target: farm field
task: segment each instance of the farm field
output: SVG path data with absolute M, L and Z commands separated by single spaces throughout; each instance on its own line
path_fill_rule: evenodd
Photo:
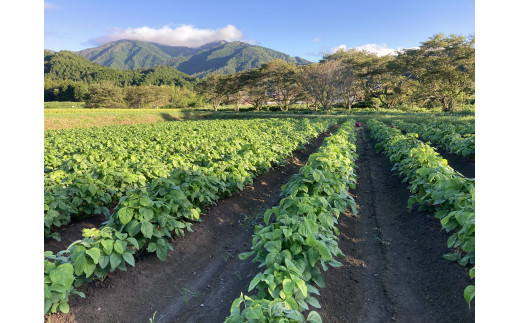
M 175 213 L 178 209 L 159 206 L 170 196 L 153 192 L 156 182 L 169 177 L 159 172 L 156 178 L 150 176 L 136 189 L 123 190 L 108 206 L 113 229 L 130 234 L 116 241 L 124 241 L 127 265 L 114 271 L 77 269 L 82 265 L 74 265 L 75 276 L 99 277 L 103 279 L 87 279 L 76 289 L 86 297 L 70 294 L 66 312 L 46 315 L 46 322 L 145 322 L 154 317 L 154 322 L 209 322 L 240 321 L 247 316 L 266 314 L 268 305 L 276 306 L 272 293 L 300 311 L 281 311 L 282 315 L 297 321 L 304 317 L 310 321 L 337 322 L 370 322 L 391 321 L 414 322 L 471 322 L 475 320 L 475 304 L 473 299 L 470 308 L 464 298 L 466 286 L 475 284 L 469 273 L 475 258 L 460 262 L 468 250 L 463 235 L 451 239 L 453 233 L 467 230 L 464 221 L 457 216 L 460 227 L 450 226 L 445 230 L 431 204 L 421 207 L 416 203 L 408 210 L 409 185 L 385 154 L 377 152 L 375 139 L 367 124 L 373 118 L 398 127 L 399 122 L 425 123 L 428 119 L 422 114 L 393 113 L 334 115 L 323 118 L 294 118 L 258 119 L 259 114 L 244 114 L 239 119 L 190 121 L 199 124 L 211 122 L 232 129 L 259 129 L 263 135 L 244 133 L 242 145 L 249 145 L 250 153 L 245 159 L 247 149 L 227 147 L 233 162 L 257 163 L 261 167 L 244 177 L 243 186 L 234 183 L 206 203 L 188 198 L 184 209 L 199 209 L 196 218 L 175 219 L 185 224 L 180 235 L 176 226 L 172 239 L 159 233 L 165 225 L 159 220 L 147 220 L 155 226 L 151 235 L 143 229 L 136 231 L 128 227 L 132 223 L 121 209 L 133 207 L 129 201 L 136 197 L 135 218 L 142 222 L 149 216 L 137 210 L 149 207 L 148 197 L 159 217 L 165 212 Z M 62 240 L 46 239 L 45 249 L 56 253 L 81 237 L 81 228 L 99 228 L 107 218 L 103 215 L 82 216 L 57 230 Z M 474 159 L 439 148 L 440 158 L 453 168 L 457 178 L 474 184 Z M 222 161 L 221 157 L 203 158 L 205 146 L 184 151 L 184 162 L 201 167 Z M 135 127 L 130 133 L 140 134 L 139 126 L 155 130 L 189 123 L 172 119 L 168 122 L 150 121 L 153 125 L 119 125 L 118 132 Z M 259 280 L 252 284 L 261 271 L 267 274 L 295 264 L 286 278 L 277 278 L 278 287 Z M 256 292 L 266 300 L 237 311 L 237 299 L 243 295 L 254 296 Z M 295 250 L 288 232 L 289 218 L 299 224 L 293 233 L 303 235 L 299 251 Z M 470 125 L 475 117 L 439 116 L 439 122 Z M 160 149 L 149 152 L 146 144 L 137 144 L 128 151 L 145 152 L 138 159 L 152 158 Z M 60 164 L 53 171 L 65 169 L 68 160 L 73 160 L 74 151 L 62 150 Z M 87 252 L 96 265 L 108 250 L 98 244 L 102 254 Z M 169 190 L 179 186 L 187 197 L 193 190 L 177 181 L 174 186 L 163 186 Z M 68 128 L 89 128 L 90 124 L 78 123 L 81 117 L 75 117 Z M 158 251 L 160 239 L 171 241 L 172 250 Z M 455 251 L 460 253 L 459 263 L 442 257 Z M 163 156 L 180 154 L 182 148 L 168 148 Z M 315 231 L 303 233 L 301 227 L 310 220 Z M 94 238 L 81 244 L 88 250 L 101 238 Z M 233 135 L 223 132 L 223 138 L 213 137 L 214 143 L 224 142 Z M 311 269 L 305 267 L 308 255 L 317 258 Z M 255 155 L 262 145 L 274 152 Z M 270 210 L 275 210 L 270 220 L 263 220 Z M 65 136 L 58 141 L 64 147 L 69 139 Z M 315 206 L 324 201 L 332 208 Z M 272 138 L 267 123 L 278 136 Z M 255 136 L 264 141 L 253 146 Z M 252 257 L 239 256 L 252 250 Z M 164 171 L 169 174 L 176 169 L 166 167 Z M 302 206 L 312 204 L 312 210 Z M 354 121 L 362 124 L 354 128 Z M 265 229 L 271 233 L 267 239 Z M 91 154 L 85 145 L 84 152 Z M 262 158 L 269 160 L 268 167 Z
M 44 112 L 45 116 L 44 125 L 44 130 L 54 130 L 89 127 L 96 127 L 125 124 L 135 124 L 161 122 L 165 121 L 191 119 L 202 119 L 208 116 L 208 111 L 199 111 L 176 109 L 143 109 L 135 110 L 123 109 L 119 110 L 115 109 L 103 109 L 63 108 L 47 108 Z
M 216 113 L 207 108 L 189 109 L 100 109 L 70 108 L 73 104 L 83 106 L 84 102 L 46 102 L 44 113 L 44 130 L 54 130 L 93 127 L 99 127 L 113 125 L 151 123 L 169 121 L 211 119 L 238 118 L 251 118 L 252 116 L 261 118 L 294 117 L 333 117 L 338 118 L 352 116 L 342 109 L 338 110 L 316 112 L 308 109 L 292 109 L 286 112 L 278 111 L 255 110 L 250 106 L 242 107 L 240 111 L 236 112 L 229 106 L 222 108 Z M 432 115 L 439 121 L 448 121 L 453 123 L 474 122 L 474 114 L 448 115 L 441 113 L 407 112 L 398 110 L 382 111 L 380 113 L 366 112 L 362 109 L 353 109 L 356 120 L 364 122 L 376 114 L 379 120 L 389 121 L 400 120 L 412 122 L 426 118 Z

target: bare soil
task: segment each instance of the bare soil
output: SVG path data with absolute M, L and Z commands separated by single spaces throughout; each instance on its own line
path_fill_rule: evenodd
M 359 217 L 347 212 L 339 220 L 340 235 L 339 246 L 345 255 L 341 261 L 345 266 L 329 269 L 325 274 L 326 288 L 320 289 L 319 301 L 322 306 L 318 311 L 326 322 L 475 322 L 474 301 L 470 310 L 463 298 L 464 287 L 471 282 L 465 269 L 456 263 L 445 260 L 441 256 L 449 251 L 446 245 L 448 235 L 442 231 L 438 220 L 430 214 L 407 209 L 408 190 L 384 155 L 377 154 L 365 128 L 358 130 L 358 185 L 353 193 L 359 206 Z M 173 241 L 174 248 L 164 263 L 151 254 L 140 255 L 135 266 L 124 272 L 111 273 L 103 282 L 92 282 L 79 288 L 87 295 L 85 299 L 73 295 L 70 300 L 71 310 L 69 314 L 56 314 L 46 318 L 48 322 L 147 322 L 155 313 L 155 322 L 223 322 L 228 314 L 232 302 L 242 292 L 246 293 L 250 280 L 259 270 L 256 264 L 238 259 L 238 253 L 250 250 L 254 223 L 261 220 L 265 210 L 278 204 L 282 185 L 305 164 L 308 158 L 321 144 L 328 132 L 301 151 L 295 152 L 288 163 L 256 178 L 253 186 L 246 187 L 242 192 L 219 201 L 217 205 L 208 208 L 202 222 L 193 226 L 195 231 Z
M 460 156 L 453 154 L 446 150 L 436 146 L 437 151 L 442 157 L 448 161 L 448 165 L 459 172 L 463 175 L 468 178 L 475 178 L 475 160 L 470 158 Z
M 85 299 L 72 295 L 69 300 L 71 311 L 67 314 L 55 314 L 47 318 L 47 322 L 147 322 L 156 313 L 155 320 L 162 322 L 223 322 L 228 315 L 232 303 L 242 292 L 246 293 L 250 281 L 259 270 L 256 264 L 238 259 L 238 254 L 250 250 L 254 223 L 261 220 L 265 210 L 277 205 L 280 199 L 281 186 L 305 164 L 310 154 L 314 153 L 326 137 L 338 128 L 337 124 L 313 141 L 302 150 L 294 152 L 287 165 L 278 167 L 266 174 L 256 177 L 253 186 L 247 186 L 242 192 L 219 201 L 217 205 L 210 207 L 203 217 L 203 222 L 192 226 L 195 232 L 186 234 L 184 238 L 177 237 L 173 242 L 174 249 L 170 251 L 166 261 L 161 261 L 153 254 L 145 254 L 139 257 L 135 267 L 130 267 L 127 272 L 113 272 L 102 282 L 98 281 L 86 284 L 78 289 L 86 294 Z
M 386 156 L 375 153 L 374 142 L 368 138 L 368 129 L 358 129 L 358 147 L 359 159 L 357 160 L 358 186 L 353 192 L 359 207 L 358 218 L 349 213 L 339 219 L 340 235 L 339 246 L 345 255 L 341 261 L 345 266 L 330 269 L 325 274 L 326 288 L 320 290 L 321 294 L 319 298 L 322 308 L 318 311 L 326 322 L 474 322 L 474 301 L 470 310 L 463 297 L 463 291 L 466 285 L 471 283 L 466 270 L 456 263 L 443 259 L 442 255 L 449 252 L 446 243 L 448 236 L 441 228 L 440 222 L 430 214 L 407 209 L 407 200 L 410 194 L 406 184 L 402 182 L 397 173 L 391 171 L 392 166 Z

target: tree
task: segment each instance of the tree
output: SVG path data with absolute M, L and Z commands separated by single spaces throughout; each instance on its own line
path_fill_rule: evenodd
M 239 110 L 239 106 L 243 101 L 244 93 L 243 89 L 244 85 L 241 81 L 241 77 L 242 77 L 241 73 L 236 73 L 238 74 L 234 74 L 223 76 L 222 81 L 224 84 L 225 89 L 226 101 L 234 105 L 234 109 L 237 113 Z
M 463 36 L 451 35 L 447 37 L 442 34 L 436 34 L 427 41 L 422 43 L 417 51 L 405 51 L 403 55 L 412 55 L 417 56 L 417 63 L 418 65 L 416 78 L 419 80 L 424 97 L 429 100 L 441 104 L 443 111 L 451 111 L 455 109 L 458 104 L 462 103 L 465 95 L 470 95 L 474 93 L 475 67 L 475 50 L 474 48 L 475 40 L 473 36 L 467 38 Z
M 245 92 L 244 100 L 249 103 L 253 105 L 255 109 L 260 110 L 269 97 L 267 92 L 268 90 L 267 75 L 263 69 L 255 68 L 248 71 L 243 72 L 239 78 L 238 82 L 243 84 Z
M 392 55 L 387 55 L 380 57 L 375 55 L 370 58 L 368 67 L 366 68 L 364 73 L 362 74 L 364 95 L 366 99 L 375 98 L 379 100 L 370 100 L 372 103 L 377 101 L 377 109 L 381 106 L 385 108 L 389 108 L 396 104 L 399 95 L 397 94 L 400 90 L 398 89 L 399 75 L 392 74 L 388 67 L 391 61 L 395 59 Z
M 175 108 L 181 108 L 194 107 L 202 105 L 202 100 L 203 98 L 192 89 L 186 87 L 182 87 L 173 85 L 166 87 L 168 94 L 168 104 Z
M 167 87 L 162 87 L 151 85 L 149 86 L 131 86 L 124 88 L 124 97 L 127 107 L 132 109 L 149 108 L 158 108 L 159 106 L 163 106 L 168 103 L 169 95 Z
M 102 82 L 97 84 L 93 84 L 89 86 L 89 97 L 86 103 L 85 108 L 125 108 L 126 106 L 124 99 L 123 93 L 123 89 L 115 85 L 111 82 L 107 81 Z
M 297 78 L 304 91 L 306 91 L 313 99 L 316 105 L 316 109 L 320 106 L 324 109 L 328 110 L 331 106 L 340 96 L 340 85 L 342 82 L 342 74 L 341 76 L 342 67 L 340 61 L 325 61 L 327 62 L 310 64 L 298 69 Z
M 342 99 L 345 108 L 350 111 L 353 104 L 357 101 L 363 99 L 364 93 L 364 78 L 373 61 L 377 59 L 377 55 L 368 52 L 364 50 L 351 49 L 347 50 L 341 49 L 330 55 L 325 55 L 320 62 L 335 61 L 341 62 L 343 68 L 341 72 L 342 81 L 339 85 L 339 94 Z
M 289 106 L 298 100 L 302 93 L 302 90 L 296 78 L 296 65 L 277 59 L 263 65 L 261 68 L 266 75 L 266 83 L 267 93 L 278 105 L 282 111 L 288 111 Z
M 213 74 L 207 77 L 200 82 L 196 87 L 197 91 L 207 99 L 210 103 L 215 111 L 217 111 L 219 106 L 225 101 L 226 95 L 226 81 L 223 75 Z

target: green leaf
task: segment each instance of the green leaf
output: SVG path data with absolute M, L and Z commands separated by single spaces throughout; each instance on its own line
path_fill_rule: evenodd
M 129 242 L 137 249 L 139 249 L 139 245 L 136 239 L 131 237 L 130 237 L 125 240 Z
M 135 236 L 139 233 L 141 229 L 141 225 L 136 219 L 132 219 L 131 222 L 128 223 L 125 228 L 126 232 L 131 236 Z
M 108 255 L 110 255 L 112 252 L 113 248 L 113 244 L 114 244 L 113 240 L 109 239 L 103 239 L 102 238 L 101 243 L 103 247 L 104 252 Z
M 148 207 L 152 205 L 152 204 L 151 200 L 147 197 L 146 196 L 142 196 L 140 199 L 140 204 L 145 207 Z
M 156 252 L 157 257 L 161 260 L 164 261 L 167 259 L 168 249 L 167 247 L 159 246 L 158 245 Z
M 319 290 L 313 286 L 311 285 L 307 285 L 308 293 L 314 293 L 312 294 L 320 295 Z
M 91 183 L 90 185 L 89 183 L 88 189 L 92 196 L 94 196 L 98 190 L 97 186 L 95 184 Z
M 105 267 L 109 264 L 110 258 L 110 256 L 103 256 L 99 258 L 99 265 L 101 269 L 107 268 Z
M 153 219 L 154 217 L 154 212 L 152 208 L 142 207 L 140 208 L 139 209 L 139 213 L 143 216 L 144 220 L 149 221 Z
M 271 209 L 269 209 L 265 211 L 263 218 L 265 225 L 268 225 L 270 221 L 270 218 L 273 212 L 273 210 Z
M 131 253 L 124 253 L 122 256 L 125 261 L 132 266 L 135 266 L 135 262 L 134 257 Z
M 64 286 L 68 289 L 72 284 L 74 280 L 74 270 L 73 265 L 69 263 L 65 263 L 60 265 L 49 273 L 49 277 L 53 283 L 56 283 Z
M 258 275 L 252 279 L 249 286 L 248 291 L 249 292 L 253 290 L 260 281 L 262 276 Z
M 249 251 L 251 252 L 240 253 L 238 256 L 240 260 L 245 260 L 249 258 L 249 257 L 255 253 L 254 251 Z
M 148 252 L 155 252 L 157 249 L 157 244 L 152 242 L 153 243 L 149 243 L 147 249 Z
M 314 178 L 315 182 L 319 182 L 321 178 L 320 172 L 318 170 L 314 170 L 312 174 L 313 178 Z
M 257 308 L 258 309 L 252 308 L 246 308 L 243 314 L 245 314 L 246 319 L 251 320 L 258 320 L 262 318 L 263 316 L 262 310 Z
M 277 240 L 275 241 L 268 241 L 264 246 L 267 251 L 271 253 L 272 252 L 276 252 L 276 253 L 280 252 L 281 248 L 281 240 Z
M 308 316 L 307 319 L 308 322 L 313 323 L 322 323 L 322 320 L 320 315 L 315 311 L 311 311 Z
M 87 278 L 91 276 L 95 270 L 96 269 L 96 265 L 87 260 L 87 263 L 85 264 L 84 271 Z
M 322 241 L 318 242 L 318 250 L 320 254 L 324 259 L 329 260 L 333 260 L 332 255 L 329 249 Z
M 296 310 L 293 312 L 299 313 L 297 310 L 299 309 L 297 301 L 292 297 L 289 297 L 285 299 L 286 303 L 289 305 L 292 310 Z M 304 318 L 302 314 L 301 319 L 303 320 L 300 322 L 304 322 Z M 287 317 L 289 317 L 289 314 L 287 314 Z M 293 317 L 292 317 L 290 318 L 297 319 Z M 299 315 L 298 318 L 300 318 Z
M 122 254 L 124 253 L 125 249 L 123 245 L 123 244 L 122 240 L 116 240 L 114 244 L 114 249 L 117 253 Z
M 73 264 L 74 268 L 74 272 L 76 276 L 80 276 L 83 272 L 84 274 L 84 269 L 87 264 L 87 261 L 84 254 L 81 254 L 80 256 L 75 259 Z
M 59 306 L 59 310 L 64 313 L 68 313 L 70 309 L 69 306 L 69 304 L 65 301 L 61 301 Z
M 316 298 L 312 296 L 310 296 L 305 299 L 305 300 L 308 304 L 316 308 L 321 308 L 321 306 Z
M 122 207 L 117 213 L 118 217 L 122 224 L 126 224 L 130 222 L 132 220 L 134 211 L 131 209 L 127 207 Z
M 304 297 L 306 297 L 308 296 L 308 292 L 306 283 L 302 279 L 298 279 L 295 281 L 297 286 L 300 290 L 302 293 Z
M 455 244 L 457 237 L 457 236 L 458 235 L 454 234 L 450 236 L 447 241 L 447 245 L 449 248 L 453 247 L 454 243 Z
M 98 264 L 99 259 L 101 254 L 99 249 L 94 247 L 86 251 L 86 254 L 90 256 L 92 259 L 94 263 L 94 264 Z
M 292 310 L 294 311 L 289 311 L 286 313 L 286 317 L 297 321 L 298 322 L 305 322 L 305 318 L 304 318 L 303 314 L 302 314 L 296 310 Z M 296 308 L 298 307 L 294 308 L 293 305 L 294 304 L 290 304 L 293 309 L 298 309 Z M 297 304 L 293 299 L 292 301 Z
M 110 261 L 111 269 L 112 271 L 116 269 L 118 267 L 122 260 L 122 257 L 119 255 L 115 253 L 114 253 L 110 255 Z
M 243 299 L 243 294 L 241 294 L 241 296 L 233 301 L 232 305 L 231 306 L 231 313 L 232 313 L 236 310 L 240 311 L 240 304 L 242 303 Z M 240 322 L 242 322 L 241 320 Z
M 141 222 L 141 232 L 142 232 L 144 237 L 148 239 L 149 239 L 152 237 L 153 233 L 153 226 L 150 222 L 144 221 L 145 222 Z
M 290 279 L 287 278 L 283 280 L 282 285 L 283 290 L 286 295 L 292 295 L 293 293 L 294 286 L 294 282 Z
M 465 288 L 464 293 L 464 297 L 470 308 L 471 306 L 471 301 L 475 296 L 475 286 L 473 285 L 469 285 Z
M 305 241 L 307 245 L 311 247 L 315 247 L 318 246 L 318 243 L 316 239 L 315 235 L 309 235 L 311 236 L 307 237 Z

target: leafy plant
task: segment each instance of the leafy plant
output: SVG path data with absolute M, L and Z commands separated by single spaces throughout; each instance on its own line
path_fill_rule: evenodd
M 332 136 L 327 138 L 318 152 L 310 156 L 307 163 L 282 189 L 282 199 L 279 205 L 265 212 L 263 225 L 256 225 L 253 237 L 251 251 L 238 255 L 243 260 L 255 255 L 253 262 L 260 262 L 259 267 L 266 267 L 264 271 L 257 274 L 250 282 L 248 293 L 257 288 L 257 294 L 251 297 L 242 295 L 233 302 L 230 315 L 225 322 L 241 322 L 245 320 L 276 322 L 321 322 L 320 315 L 311 310 L 306 320 L 301 312 L 307 310 L 311 307 L 320 308 L 319 302 L 313 295 L 319 295 L 319 291 L 313 284 L 323 288 L 325 284 L 320 268 L 327 270 L 329 266 L 337 267 L 342 265 L 333 257 L 343 255 L 337 244 L 337 217 L 349 207 L 357 214 L 355 201 L 348 193 L 348 189 L 355 186 L 354 160 L 356 160 L 354 126 L 353 121 L 348 121 Z M 275 219 L 271 221 L 273 214 Z
M 236 131 L 234 122 L 248 126 L 240 136 L 235 134 L 221 141 L 223 150 L 213 156 L 210 142 L 201 137 L 186 145 L 193 150 L 193 143 L 203 145 L 202 150 L 209 149 L 206 154 L 199 153 L 201 166 L 187 162 L 182 164 L 183 157 L 167 156 L 173 170 L 163 173 L 163 168 L 150 164 L 142 174 L 149 176 L 142 186 L 139 177 L 132 179 L 132 185 L 115 187 L 109 184 L 117 170 L 102 172 L 103 166 L 117 167 L 116 159 L 121 148 L 102 141 L 92 146 L 111 147 L 116 153 L 105 161 L 99 152 L 94 151 L 88 157 L 81 154 L 75 149 L 71 159 L 61 164 L 50 158 L 46 169 L 61 168 L 55 171 L 49 171 L 48 180 L 61 193 L 65 190 L 72 192 L 82 191 L 85 195 L 71 194 L 73 207 L 95 209 L 99 205 L 93 198 L 98 197 L 104 204 L 117 199 L 118 203 L 102 229 L 84 230 L 84 239 L 76 242 L 63 253 L 70 253 L 69 257 L 62 260 L 69 263 L 74 270 L 74 286 L 78 287 L 85 281 L 104 278 L 107 273 L 117 269 L 126 270 L 126 264 L 135 265 L 134 254 L 140 250 L 154 251 L 159 259 L 165 260 L 169 250 L 173 249 L 170 240 L 174 235 L 183 236 L 186 229 L 190 232 L 192 223 L 200 221 L 201 206 L 214 203 L 221 197 L 241 189 L 252 181 L 254 176 L 284 162 L 285 158 L 294 150 L 333 124 L 335 120 L 325 119 L 307 120 L 288 119 L 266 122 L 262 120 L 242 122 L 236 121 L 215 123 L 221 127 L 213 130 L 223 133 Z M 128 156 L 130 163 L 126 167 L 138 164 L 137 154 Z M 154 133 L 155 139 L 164 135 L 163 142 L 169 142 L 167 134 Z M 155 143 L 154 148 L 156 152 L 162 152 L 162 146 Z M 191 127 L 201 126 L 202 122 L 193 122 Z M 82 198 L 81 204 L 73 202 L 76 197 Z M 67 182 L 72 178 L 83 179 L 77 182 Z M 250 142 L 243 142 L 247 131 Z M 143 144 L 133 148 L 147 150 Z M 93 173 L 87 175 L 89 169 L 96 169 Z M 54 307 L 53 299 L 46 298 Z M 270 132 L 266 126 L 275 126 Z M 178 146 L 179 151 L 187 148 Z M 192 132 L 200 129 L 190 128 Z M 68 153 L 66 148 L 62 153 Z
M 420 210 L 427 210 L 434 213 L 445 230 L 452 233 L 447 242 L 447 246 L 456 250 L 444 256 L 447 259 L 456 261 L 463 266 L 473 265 L 469 275 L 474 279 L 475 249 L 475 179 L 466 178 L 451 168 L 447 163 L 433 148 L 417 139 L 417 134 L 411 133 L 403 135 L 399 129 L 391 128 L 378 121 L 371 119 L 368 123 L 371 137 L 377 141 L 376 149 L 385 153 L 394 164 L 393 169 L 397 170 L 405 182 L 410 184 L 409 189 L 413 193 L 408 202 L 408 208 L 416 203 L 420 205 Z M 474 296 L 474 285 L 465 288 L 464 296 L 469 305 Z
M 50 251 L 45 251 L 44 256 L 44 314 L 51 313 L 56 313 L 58 310 L 67 314 L 69 310 L 68 299 L 69 295 L 76 294 L 85 297 L 84 293 L 76 291 L 73 285 L 75 278 L 73 265 L 68 262 L 68 258 L 62 255 L 65 252 L 61 252 L 55 255 Z

